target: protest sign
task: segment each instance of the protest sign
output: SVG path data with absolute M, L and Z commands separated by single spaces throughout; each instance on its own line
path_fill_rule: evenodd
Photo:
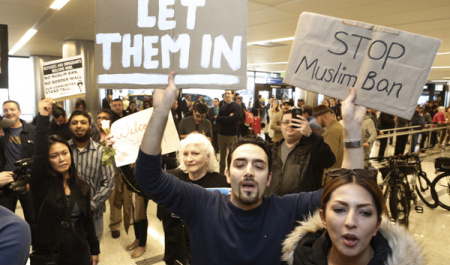
M 147 127 L 148 123 L 153 111 L 153 108 L 147 109 L 122 118 L 113 123 L 111 127 L 111 133 L 116 141 L 113 147 L 116 151 L 115 161 L 117 166 L 121 166 L 130 164 L 136 161 L 144 133 Z M 178 151 L 180 147 L 180 142 L 179 138 L 172 115 L 170 115 L 164 132 L 162 143 L 162 154 L 165 154 Z
M 69 99 L 83 97 L 86 91 L 85 89 L 84 72 L 83 60 L 81 56 L 67 58 L 43 63 L 44 89 L 45 97 L 50 97 L 57 101 L 61 101 Z
M 167 84 L 167 76 L 173 70 L 177 72 L 175 80 L 178 87 L 201 87 L 224 89 L 246 89 L 247 41 L 247 0 L 138 0 L 96 0 L 96 18 L 95 73 L 99 88 L 157 88 Z
M 305 12 L 300 17 L 295 38 L 291 52 L 284 82 L 308 90 L 340 99 L 345 99 L 349 92 L 349 87 L 354 86 L 357 91 L 356 103 L 361 105 L 405 118 L 410 119 L 414 113 L 418 99 L 422 92 L 441 41 L 428 37 L 386 27 Z

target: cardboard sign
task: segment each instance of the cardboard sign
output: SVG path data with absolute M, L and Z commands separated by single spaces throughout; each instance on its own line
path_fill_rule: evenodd
M 138 0 L 96 0 L 96 32 L 95 71 L 99 88 L 111 88 L 121 89 L 125 86 L 129 88 L 157 88 L 167 84 L 167 75 L 174 70 L 178 73 L 174 80 L 179 87 L 202 87 L 222 89 L 246 89 L 247 27 L 247 0 Z
M 305 89 L 340 99 L 345 99 L 349 92 L 348 88 L 352 86 L 357 89 L 357 96 L 356 103 L 361 105 L 405 118 L 410 120 L 415 110 L 418 99 L 422 92 L 441 41 L 436 39 L 381 26 L 372 25 L 361 22 L 340 19 L 317 14 L 304 12 L 300 17 L 294 42 L 291 52 L 284 82 Z
M 115 161 L 117 166 L 122 166 L 130 164 L 136 161 L 144 133 L 147 127 L 148 123 L 153 111 L 153 108 L 149 108 L 138 112 L 120 119 L 113 123 L 111 127 L 111 133 L 116 141 L 114 148 L 116 151 Z M 162 144 L 162 154 L 166 154 L 180 150 L 180 142 L 176 127 L 175 126 L 172 115 L 169 115 L 169 118 L 164 133 Z
M 85 88 L 84 73 L 84 69 L 82 56 L 77 56 L 75 57 L 68 58 L 52 61 L 50 61 L 43 64 L 44 88 L 45 97 L 49 97 L 57 101 L 61 101 L 74 98 L 84 97 L 86 92 Z

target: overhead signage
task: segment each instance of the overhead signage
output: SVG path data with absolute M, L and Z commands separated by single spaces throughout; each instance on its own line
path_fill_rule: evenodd
M 282 84 L 283 82 L 283 78 L 277 78 L 267 77 L 266 80 L 266 84 Z

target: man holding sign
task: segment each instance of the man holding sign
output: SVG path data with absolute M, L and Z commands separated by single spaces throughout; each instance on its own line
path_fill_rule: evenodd
M 152 196 L 153 200 L 183 219 L 191 230 L 191 256 L 193 264 L 280 264 L 281 242 L 294 227 L 295 221 L 302 220 L 304 215 L 314 212 L 320 204 L 321 192 L 301 193 L 280 197 L 273 195 L 269 197 L 263 197 L 264 191 L 270 184 L 272 176 L 271 171 L 270 150 L 264 141 L 258 137 L 241 138 L 233 147 L 228 158 L 227 182 L 232 186 L 231 195 L 224 195 L 217 192 L 210 192 L 198 186 L 185 183 L 180 181 L 161 169 L 161 143 L 170 110 L 179 93 L 174 82 L 175 72 L 169 75 L 169 83 L 165 91 L 154 90 L 154 110 L 144 134 L 136 164 L 136 177 L 144 192 Z M 343 114 L 345 121 L 345 138 L 359 143 L 360 136 L 360 128 L 366 108 L 352 104 L 356 96 L 353 89 L 351 94 L 343 104 Z M 347 145 L 350 149 L 345 150 L 343 166 L 350 168 L 360 168 L 364 165 L 361 147 L 351 148 L 353 145 Z

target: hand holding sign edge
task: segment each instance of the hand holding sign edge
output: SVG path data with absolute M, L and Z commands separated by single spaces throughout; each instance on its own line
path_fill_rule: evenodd
M 155 89 L 153 96 L 154 110 L 161 108 L 169 109 L 170 110 L 176 99 L 178 95 L 178 90 L 175 84 L 174 79 L 176 75 L 176 71 L 173 71 L 169 74 L 168 79 L 168 83 L 167 87 L 163 90 L 164 89 Z
M 366 108 L 362 106 L 354 104 L 356 97 L 356 90 L 354 87 L 350 87 L 350 92 L 347 98 L 343 101 L 342 108 L 342 116 L 344 121 L 344 125 L 346 135 L 345 136 L 347 140 L 357 140 L 361 139 L 360 129 L 362 125 L 366 112 Z M 358 130 L 355 129 L 358 128 Z
M 154 92 L 153 96 L 154 104 L 153 108 L 153 112 L 148 125 L 145 130 L 140 149 L 143 152 L 150 155 L 156 155 L 161 153 L 161 145 L 164 132 L 167 122 L 168 116 L 170 112 L 172 106 L 176 99 L 178 95 L 178 90 L 175 84 L 174 79 L 176 74 L 173 70 L 169 75 L 168 80 L 168 84 L 165 90 L 159 89 Z

